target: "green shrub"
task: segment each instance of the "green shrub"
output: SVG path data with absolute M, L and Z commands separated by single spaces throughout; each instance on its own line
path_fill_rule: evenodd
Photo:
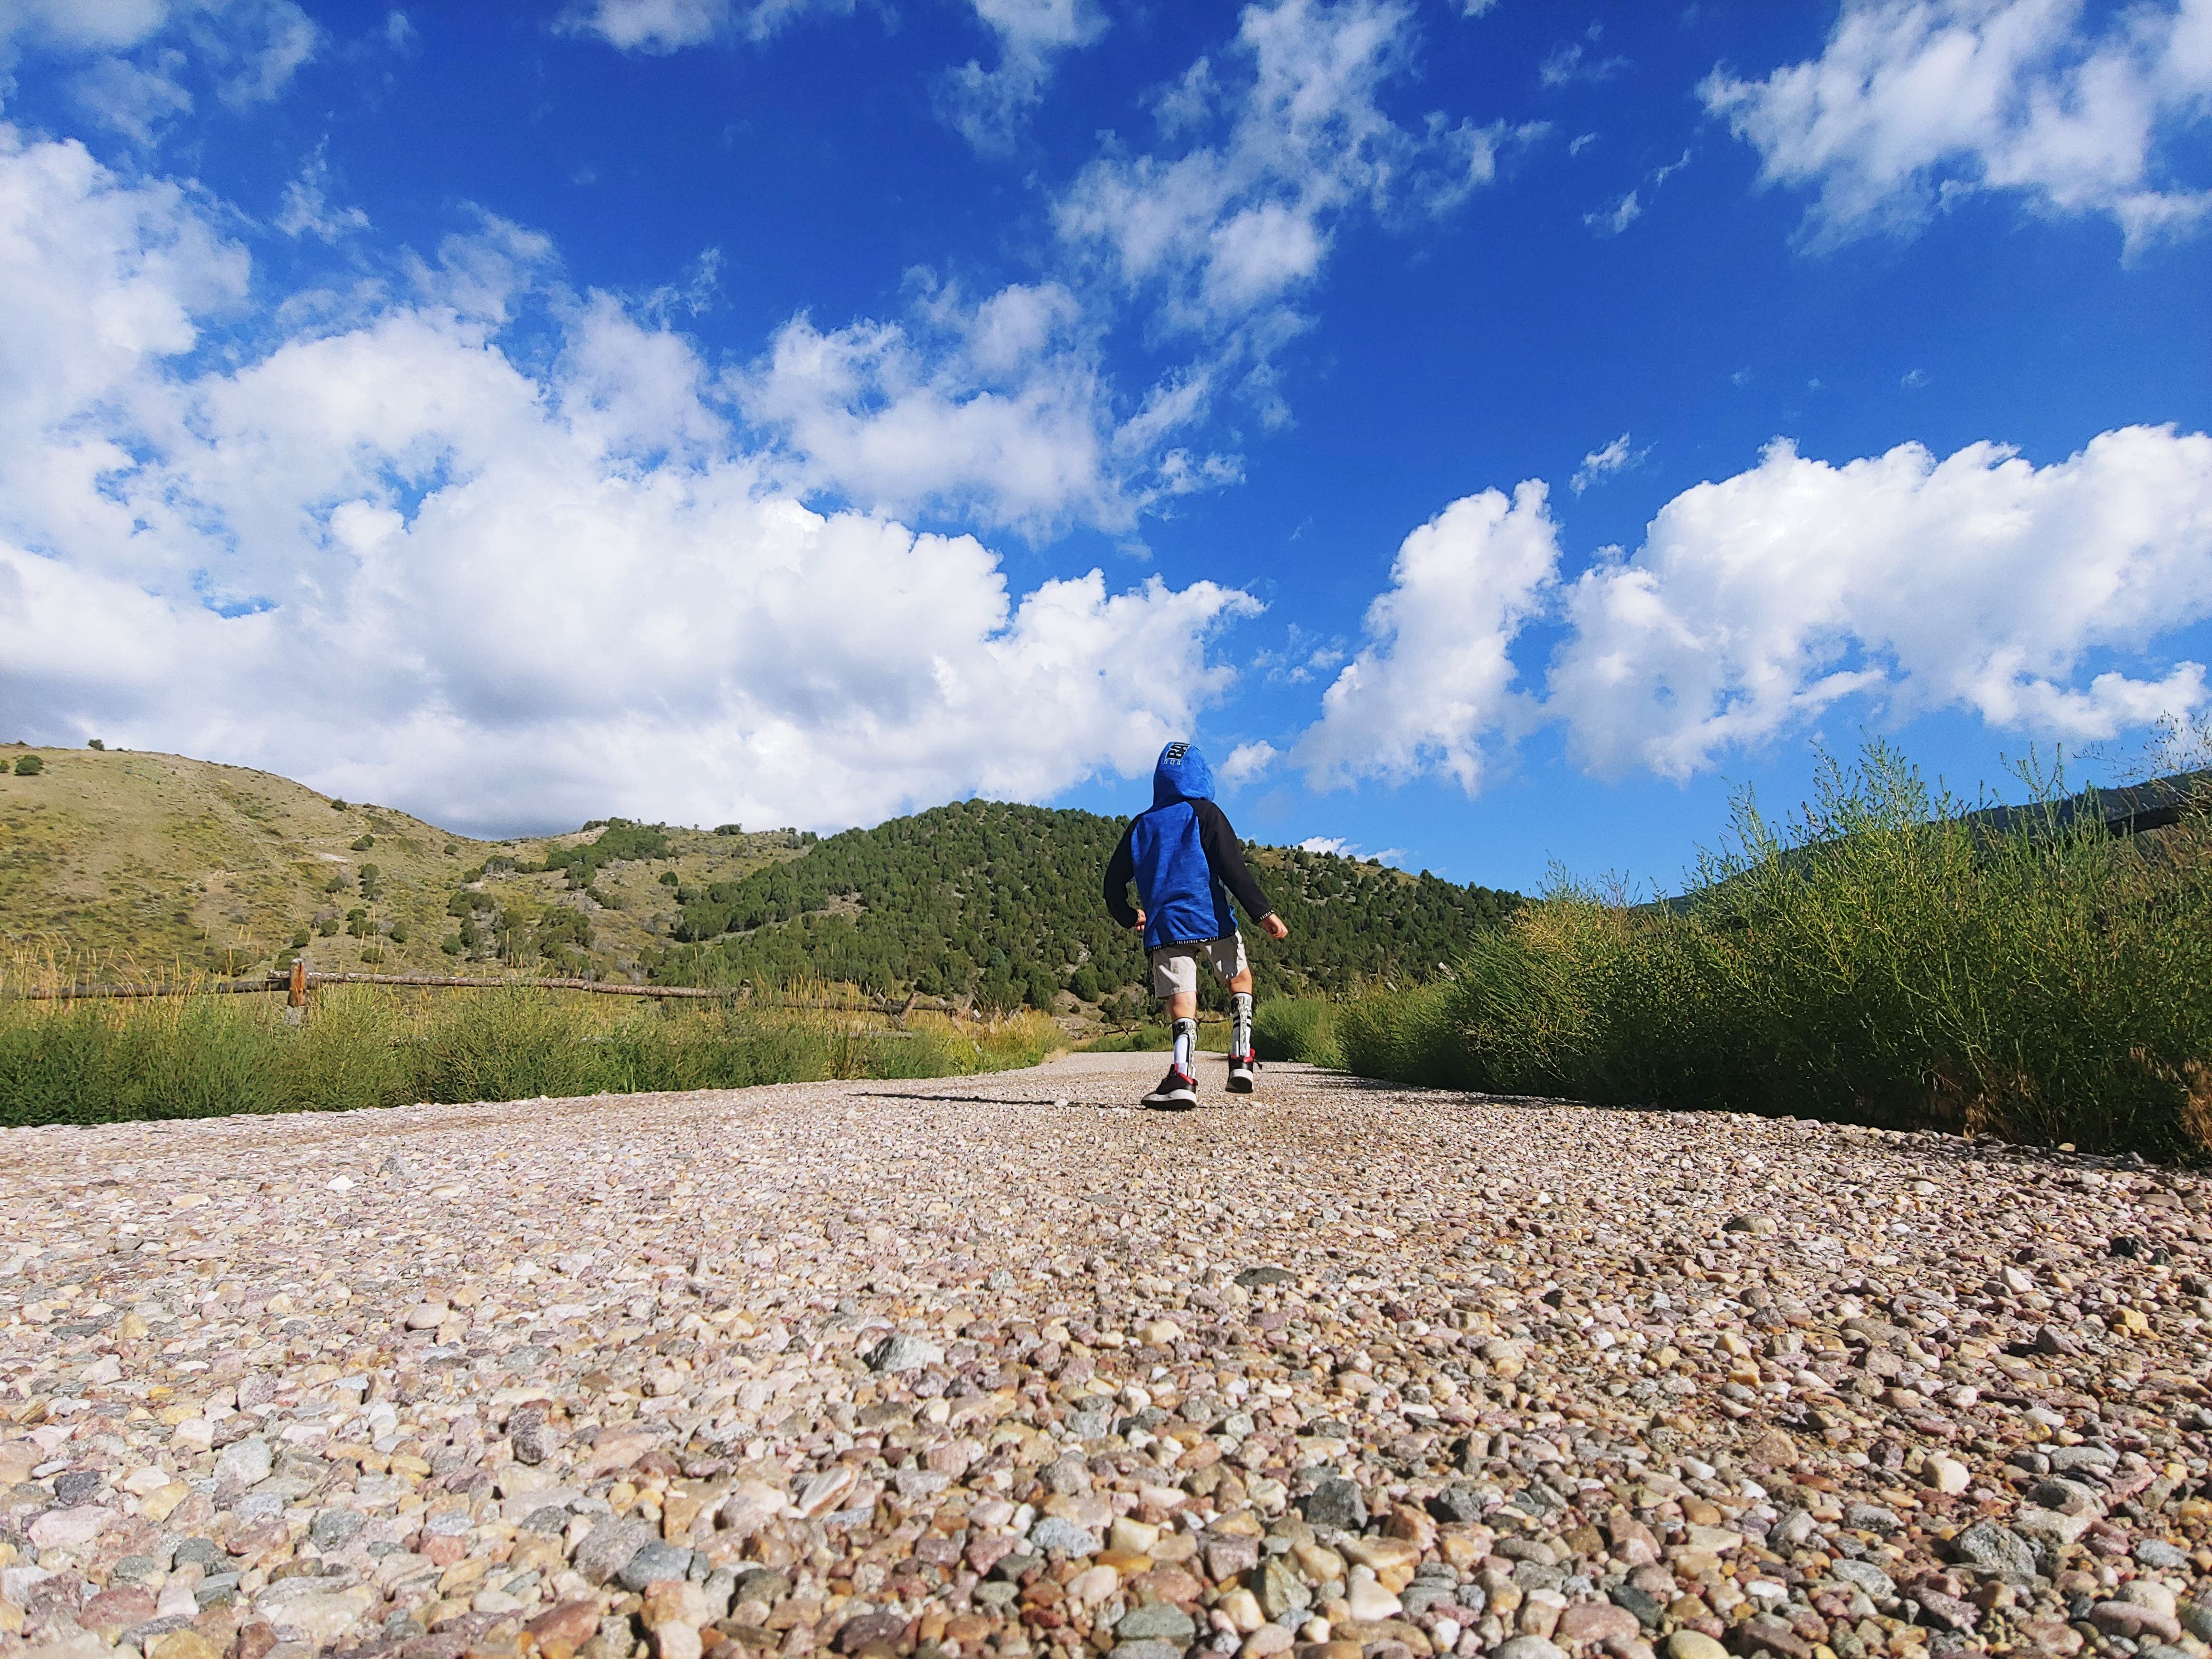
M 311 930 L 306 927 L 301 927 L 295 930 L 291 939 L 291 945 L 294 950 L 303 950 L 309 945 L 311 938 Z
M 657 878 L 659 884 L 672 888 L 679 886 L 679 877 L 674 870 L 663 871 Z
M 1824 764 L 1811 805 L 1779 829 L 1740 801 L 1734 850 L 1704 861 L 1700 890 L 1685 907 L 1638 909 L 1565 881 L 1499 933 L 1471 937 L 1450 983 L 1357 998 L 1339 1016 L 1346 1065 L 1368 1075 L 1613 1103 L 1645 1102 L 1992 1132 L 2014 1140 L 2189 1158 L 2212 1152 L 2212 826 L 2195 814 L 2154 836 L 2111 838 L 2094 812 L 2063 818 L 2050 803 L 1999 822 L 1931 794 L 1915 770 L 1878 744 L 1853 768 Z
M 338 930 L 338 921 L 335 916 L 326 916 L 320 921 L 316 928 L 317 933 L 323 937 L 334 937 Z
M 16 759 L 13 769 L 15 775 L 25 776 L 36 776 L 45 770 L 43 760 L 38 754 L 24 754 Z
M 1291 1060 L 1332 1067 L 1340 1067 L 1344 1063 L 1336 1033 L 1336 1005 L 1320 998 L 1271 998 L 1255 1002 L 1253 1023 L 1254 1049 L 1261 1060 Z
M 105 750 L 105 744 L 102 739 L 95 738 L 88 740 L 88 746 L 91 750 L 100 751 Z
M 589 918 L 580 909 L 563 905 L 552 908 L 539 920 L 535 931 L 536 942 L 540 950 L 549 952 L 566 946 L 588 951 L 592 943 L 592 933 Z
M 409 925 L 403 920 L 393 921 L 389 931 L 389 936 L 394 943 L 402 944 L 408 942 L 410 933 Z
M 365 832 L 349 844 L 350 849 L 357 852 L 368 850 L 374 846 L 374 838 L 372 833 Z

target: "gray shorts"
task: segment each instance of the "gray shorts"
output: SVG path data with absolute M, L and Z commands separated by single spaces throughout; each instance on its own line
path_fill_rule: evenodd
M 1218 978 L 1226 982 L 1249 968 L 1241 932 L 1233 932 L 1219 939 L 1168 944 L 1150 952 L 1152 993 L 1164 999 L 1176 994 L 1196 994 L 1199 963 L 1204 961 Z

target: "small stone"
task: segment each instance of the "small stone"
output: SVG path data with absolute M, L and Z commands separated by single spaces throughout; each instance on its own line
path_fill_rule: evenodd
M 2160 1571 L 2177 1571 L 2185 1570 L 2192 1563 L 2189 1553 L 2163 1540 L 2148 1539 L 2137 1541 L 2133 1549 L 2134 1557 L 2139 1563 Z
M 1250 1589 L 1238 1585 L 1222 1593 L 1216 1604 L 1217 1610 L 1229 1620 L 1237 1632 L 1248 1636 L 1260 1629 L 1266 1622 L 1264 1613 L 1257 1598 Z
M 255 1598 L 254 1609 L 274 1626 L 295 1627 L 306 1632 L 315 1643 L 326 1645 L 351 1632 L 381 1599 L 373 1588 L 361 1584 L 337 1590 L 325 1589 L 318 1579 L 301 1577 L 272 1583 Z
M 1240 1659 L 1279 1659 L 1279 1656 L 1290 1652 L 1295 1644 L 1292 1634 L 1279 1624 L 1263 1623 L 1246 1638 L 1239 1650 Z
M 2060 1475 L 2075 1474 L 2085 1471 L 2099 1477 L 2110 1476 L 2118 1468 L 2118 1454 L 2112 1447 L 2086 1443 L 2075 1446 L 2057 1446 L 2047 1449 L 2044 1454 L 2052 1473 Z
M 85 1628 L 113 1631 L 151 1620 L 155 1615 L 155 1598 L 149 1590 L 133 1584 L 110 1588 L 89 1598 L 77 1609 L 77 1621 Z
M 1121 1585 L 1121 1575 L 1114 1566 L 1101 1565 L 1085 1569 L 1069 1580 L 1065 1591 L 1069 1601 L 1078 1606 L 1091 1606 L 1104 1601 L 1115 1594 Z M 1247 1595 L 1249 1592 L 1232 1592 Z
M 1727 1651 L 1718 1641 L 1702 1632 L 1688 1629 L 1678 1629 L 1668 1637 L 1667 1645 L 1668 1659 L 1729 1659 Z
M 1370 1575 L 1356 1574 L 1347 1588 L 1346 1599 L 1353 1618 L 1364 1622 L 1373 1622 L 1401 1617 L 1405 1610 L 1398 1596 L 1387 1590 Z
M 1623 1607 L 1607 1602 L 1588 1602 L 1570 1606 L 1561 1616 L 1555 1635 L 1559 1641 L 1570 1646 L 1638 1638 L 1643 1626 L 1636 1615 Z
M 944 1351 L 934 1343 L 902 1333 L 886 1337 L 868 1352 L 865 1361 L 870 1370 L 879 1374 L 895 1375 L 941 1363 Z
M 1241 1287 L 1249 1289 L 1278 1285 L 1291 1282 L 1294 1275 L 1279 1267 L 1270 1265 L 1261 1265 L 1245 1269 L 1236 1275 L 1235 1283 Z
M 1109 1659 L 1182 1659 L 1182 1648 L 1175 1643 L 1162 1638 L 1145 1638 L 1116 1643 L 1110 1651 Z
M 1346 1531 L 1358 1531 L 1367 1524 L 1368 1512 L 1358 1486 L 1340 1476 L 1328 1476 L 1318 1481 L 1303 1502 L 1302 1511 L 1310 1525 L 1329 1527 Z
M 507 1421 L 508 1441 L 518 1462 L 533 1467 L 544 1463 L 556 1449 L 556 1443 L 544 1407 L 526 1405 L 516 1408 Z
M 1563 1650 L 1548 1639 L 1534 1635 L 1524 1634 L 1510 1638 L 1493 1650 L 1495 1659 L 1566 1659 Z
M 1845 1558 L 1838 1560 L 1828 1571 L 1839 1582 L 1862 1590 L 1870 1598 L 1879 1602 L 1894 1597 L 1898 1588 L 1888 1574 L 1870 1562 Z
M 114 1511 L 100 1505 L 84 1505 L 71 1508 L 50 1510 L 36 1516 L 28 1528 L 30 1540 L 40 1549 L 81 1550 L 94 1541 L 122 1518 Z
M 838 1654 L 853 1655 L 869 1642 L 896 1643 L 903 1636 L 906 1620 L 899 1614 L 889 1613 L 875 1613 L 862 1615 L 848 1620 L 839 1627 L 833 1644 Z
M 1627 1611 L 1644 1631 L 1656 1631 L 1664 1620 L 1666 1607 L 1655 1595 L 1634 1583 L 1623 1583 L 1611 1590 L 1611 1597 L 1615 1605 Z
M 653 1540 L 650 1528 L 639 1520 L 609 1516 L 598 1521 L 573 1552 L 574 1569 L 592 1584 L 598 1585 L 614 1578 L 635 1554 Z
M 1950 1550 L 1954 1559 L 1975 1569 L 2020 1584 L 2028 1583 L 2037 1576 L 2036 1554 L 2029 1543 L 2016 1534 L 1991 1520 L 1983 1519 L 1963 1529 L 1951 1540 Z
M 1032 1526 L 1029 1537 L 1031 1546 L 1040 1551 L 1053 1551 L 1073 1559 L 1085 1559 L 1097 1553 L 1100 1547 L 1097 1536 L 1071 1521 L 1057 1516 L 1048 1516 Z
M 1939 1493 L 1954 1496 L 1964 1493 L 1971 1484 L 1971 1472 L 1965 1463 L 1947 1456 L 1937 1455 L 1928 1458 L 1923 1468 L 1929 1482 Z
M 690 1568 L 691 1550 L 653 1539 L 635 1550 L 615 1575 L 616 1579 L 624 1589 L 641 1593 L 657 1581 L 684 1578 Z
M 196 1630 L 185 1628 L 168 1631 L 153 1638 L 144 1650 L 147 1659 L 222 1659 L 221 1650 Z
M 531 1620 L 525 1627 L 531 1632 L 541 1651 L 550 1659 L 568 1659 L 597 1633 L 599 1616 L 599 1603 L 589 1600 L 571 1600 Z
M 324 1510 L 315 1516 L 310 1526 L 309 1535 L 317 1549 L 326 1553 L 342 1549 L 361 1534 L 367 1523 L 367 1516 L 357 1510 L 335 1508 Z
M 2014 1517 L 2013 1530 L 2033 1544 L 2040 1544 L 2055 1554 L 2072 1546 L 2087 1531 L 2094 1517 L 2088 1514 L 2069 1514 L 2034 1505 L 2024 1506 Z
M 1279 1621 L 1291 1612 L 1305 1609 L 1312 1605 L 1312 1592 L 1282 1556 L 1271 1556 L 1261 1565 L 1252 1588 L 1267 1618 Z
M 252 1487 L 270 1476 L 273 1468 L 272 1452 L 267 1443 L 258 1437 L 249 1437 L 229 1444 L 217 1457 L 214 1473 L 217 1486 L 240 1490 Z
M 702 1659 L 703 1646 L 701 1631 L 686 1624 L 667 1623 L 651 1627 L 650 1633 L 653 1659 Z
M 2176 1615 L 2129 1601 L 2103 1601 L 2094 1603 L 2088 1611 L 2088 1622 L 2106 1634 L 2141 1642 L 2147 1634 L 2169 1643 L 2179 1641 L 2182 1631 Z
M 1118 1642 L 1157 1638 L 1186 1645 L 1195 1635 L 1195 1624 L 1189 1614 L 1171 1603 L 1162 1602 L 1132 1609 L 1113 1628 Z
M 1863 1502 L 1846 1505 L 1842 1523 L 1850 1530 L 1888 1534 L 1895 1532 L 1901 1523 L 1895 1511 L 1885 1506 Z

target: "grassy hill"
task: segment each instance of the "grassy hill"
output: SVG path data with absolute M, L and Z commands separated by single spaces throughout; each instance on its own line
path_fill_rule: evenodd
M 680 983 L 848 981 L 881 994 L 972 997 L 989 1007 L 1133 1014 L 1145 1002 L 1141 951 L 1103 910 L 1097 881 L 1122 823 L 1089 813 L 980 801 L 959 803 L 822 840 L 793 831 L 711 831 L 605 821 L 560 836 L 490 842 L 453 835 L 393 808 L 334 799 L 271 774 L 159 754 L 0 746 L 0 951 L 16 958 L 18 975 L 48 957 L 75 980 L 252 973 L 303 956 L 315 970 L 532 975 L 582 972 Z M 1304 850 L 1255 847 L 1248 856 L 1293 932 L 1287 943 L 1259 942 L 1252 953 L 1263 992 L 1341 991 L 1374 978 L 1425 979 L 1519 902 L 1516 896 Z M 13 769 L 26 754 L 40 762 L 34 775 Z
M 780 981 L 801 975 L 854 981 L 880 994 L 974 994 L 991 1006 L 1068 1007 L 1073 1000 L 1123 1012 L 1143 1000 L 1144 961 L 1136 938 L 1115 927 L 1099 900 L 1100 873 L 1122 830 L 1122 821 L 1080 811 L 971 800 L 829 837 L 800 857 L 730 879 L 682 886 L 675 948 L 656 972 L 670 982 Z M 1337 992 L 1375 978 L 1427 979 L 1462 951 L 1471 931 L 1492 926 L 1519 902 L 1518 896 L 1304 849 L 1249 848 L 1254 872 L 1292 931 L 1289 940 L 1254 944 L 1255 975 L 1263 993 Z
M 783 830 L 748 835 L 666 830 L 662 857 L 586 860 L 581 887 L 561 861 L 602 842 L 604 825 L 553 838 L 488 842 L 453 835 L 393 808 L 334 799 L 272 774 L 160 754 L 0 746 L 0 953 L 21 959 L 55 958 L 68 978 L 167 977 L 171 973 L 248 972 L 304 955 L 314 969 L 485 974 L 591 971 L 605 975 L 641 973 L 665 946 L 678 911 L 673 882 L 724 882 L 800 853 L 809 839 Z M 39 759 L 35 775 L 15 770 L 25 755 Z

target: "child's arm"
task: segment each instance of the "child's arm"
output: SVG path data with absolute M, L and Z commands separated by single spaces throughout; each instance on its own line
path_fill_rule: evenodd
M 1279 921 L 1276 927 L 1267 927 L 1267 920 L 1274 916 L 1273 908 L 1249 872 L 1242 853 L 1241 841 L 1219 807 L 1209 799 L 1192 803 L 1197 809 L 1203 848 L 1212 872 L 1246 912 L 1273 937 L 1283 937 Z
M 1134 878 L 1132 840 L 1133 823 L 1127 830 L 1105 867 L 1103 884 L 1104 905 L 1118 925 L 1125 928 L 1139 928 L 1144 925 L 1144 913 L 1129 906 L 1128 890 Z

